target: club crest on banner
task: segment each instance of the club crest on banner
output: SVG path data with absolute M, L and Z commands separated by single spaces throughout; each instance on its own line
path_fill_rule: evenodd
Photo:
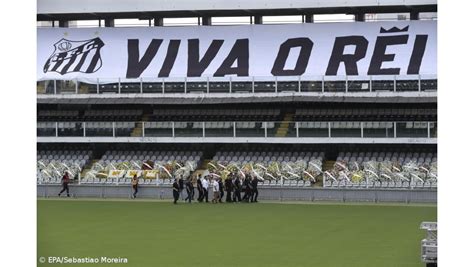
M 45 64 L 43 70 L 44 73 L 51 72 L 56 72 L 62 75 L 75 72 L 86 73 L 93 73 L 99 70 L 102 66 L 102 61 L 100 53 L 101 48 L 104 46 L 104 42 L 98 37 L 93 39 L 82 41 L 72 41 L 63 38 L 54 44 L 54 52 L 48 59 Z

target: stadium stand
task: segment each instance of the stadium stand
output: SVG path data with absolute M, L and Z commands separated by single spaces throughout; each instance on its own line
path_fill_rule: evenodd
M 280 119 L 280 110 L 276 109 L 229 109 L 215 108 L 213 109 L 165 109 L 153 110 L 153 114 L 148 117 L 152 120 L 161 121 L 159 120 L 168 121 L 198 121 L 200 120 L 207 121 L 274 121 Z
M 256 151 L 218 151 L 211 161 L 207 165 L 209 172 L 220 177 L 226 177 L 228 173 L 235 172 L 243 174 L 247 172 L 254 173 L 263 183 L 263 185 L 274 185 L 307 186 L 316 183 L 317 176 L 321 174 L 324 156 L 324 152 L 284 150 L 267 149 Z
M 363 79 L 357 76 L 346 77 L 341 80 L 331 80 L 333 77 L 328 77 L 313 79 L 302 76 L 285 81 L 286 77 L 271 77 L 263 78 L 255 77 L 243 78 L 247 81 L 234 81 L 228 78 L 223 78 L 222 81 L 207 80 L 203 78 L 199 81 L 186 81 L 188 78 L 176 78 L 175 81 L 168 79 L 155 79 L 151 82 L 144 78 L 141 82 L 137 80 L 132 82 L 128 81 L 119 82 L 117 77 L 117 82 L 111 83 L 102 83 L 92 84 L 73 81 L 47 81 L 37 83 L 37 93 L 42 94 L 138 94 L 142 93 L 149 94 L 172 94 L 195 93 L 267 93 L 290 92 L 317 92 L 342 93 L 347 92 L 356 93 L 379 92 L 414 92 L 418 91 L 427 92 L 437 90 L 437 80 L 429 77 L 421 76 L 417 76 L 416 79 L 406 79 L 406 77 L 402 76 L 384 80 L 376 80 L 376 77 Z M 263 79 L 263 81 L 257 81 L 254 79 Z
M 94 161 L 90 170 L 86 170 L 82 183 L 130 184 L 131 179 L 136 173 L 140 178 L 140 184 L 154 184 L 161 183 L 168 184 L 172 183 L 172 178 L 179 177 L 185 179 L 190 177 L 200 163 L 203 155 L 203 151 L 179 151 L 173 150 L 169 151 L 135 150 L 107 150 L 99 160 Z
M 69 172 L 71 178 L 77 178 L 85 165 L 88 164 L 92 157 L 92 150 L 37 150 L 37 179 L 38 183 L 60 183 L 60 180 L 65 171 Z
M 331 169 L 324 172 L 324 187 L 330 187 L 413 187 L 437 187 L 437 156 L 436 152 L 422 152 L 415 150 L 410 150 L 406 151 L 370 151 L 348 152 L 340 152 Z
M 222 77 L 207 74 L 201 77 L 151 77 L 126 78 L 122 77 L 66 80 L 41 79 L 37 83 L 38 103 L 37 135 L 42 146 L 38 155 L 38 183 L 58 183 L 57 172 L 66 170 L 63 164 L 73 171 L 77 183 L 97 185 L 128 185 L 133 174 L 140 174 L 140 184 L 147 185 L 169 184 L 174 177 L 188 178 L 203 174 L 225 177 L 231 172 L 251 172 L 261 179 L 264 186 L 310 186 L 330 188 L 437 188 L 437 159 L 436 150 L 437 124 L 437 74 L 408 74 L 406 70 L 398 75 L 369 75 L 365 69 L 364 75 L 332 76 L 324 73 L 320 75 L 276 76 L 229 75 Z M 61 144 L 61 148 L 54 150 L 49 149 L 53 142 Z M 72 149 L 78 143 L 84 143 L 76 150 Z M 186 144 L 203 146 L 189 148 Z M 236 146 L 224 146 L 235 142 Z M 175 148 L 167 143 L 179 145 Z
M 269 1 L 137 1 L 124 7 L 125 1 L 115 1 L 113 6 L 97 1 L 82 1 L 38 0 L 37 112 L 37 197 L 57 197 L 63 173 L 69 171 L 71 179 L 71 197 L 162 199 L 169 201 L 175 191 L 171 186 L 176 179 L 190 180 L 197 187 L 197 178 L 257 177 L 260 201 L 296 201 L 437 203 L 437 133 L 437 16 L 421 22 L 424 13 L 438 12 L 436 1 L 274 1 L 270 6 Z M 430 265 L 437 262 L 437 224 L 424 221 L 420 227 L 429 231 L 421 243 L 421 260 Z M 364 253 L 349 249 L 352 257 L 339 257 L 347 262 L 381 262 L 382 257 L 363 246 Z M 363 234 L 350 234 L 358 238 L 367 233 L 377 237 L 386 227 L 370 228 L 374 216 L 366 216 L 364 204 L 355 211 L 368 219 L 369 224 L 360 224 Z M 246 25 L 214 24 L 213 18 L 224 22 L 226 18 L 244 20 Z M 166 24 L 168 19 L 196 21 L 192 27 Z M 328 232 L 352 224 L 343 213 L 343 221 Z M 281 265 L 301 265 L 305 259 L 300 257 L 298 261 L 284 260 Z M 315 21 L 319 17 L 345 17 L 340 21 Z M 335 239 L 329 234 L 323 241 L 329 248 Z M 278 21 L 279 16 L 294 16 L 295 21 Z M 122 18 L 141 25 L 119 25 Z M 382 260 L 397 262 L 402 254 Z M 78 30 L 85 21 L 95 26 Z M 353 207 L 341 207 L 337 209 L 352 213 Z M 415 257 L 404 257 L 403 263 L 411 262 Z M 431 209 L 430 205 L 416 205 L 421 209 Z M 136 175 L 140 181 L 132 185 L 132 178 Z M 342 251 L 336 249 L 329 262 Z M 385 211 L 386 207 L 377 205 L 376 210 Z M 261 209 L 271 213 L 268 204 Z M 295 220 L 309 221 L 294 215 Z M 408 238 L 397 238 L 407 244 Z M 310 264 L 318 259 L 308 258 Z M 318 214 L 319 219 L 330 221 Z M 111 225 L 101 221 L 103 227 Z
M 437 116 L 437 110 L 432 108 L 425 109 L 409 108 L 403 109 L 399 108 L 377 109 L 359 109 L 356 108 L 352 109 L 296 109 L 294 120 L 299 121 L 309 121 L 313 120 L 322 121 L 373 121 L 381 120 L 394 121 L 415 120 L 417 121 L 422 120 L 429 121 L 436 120 Z

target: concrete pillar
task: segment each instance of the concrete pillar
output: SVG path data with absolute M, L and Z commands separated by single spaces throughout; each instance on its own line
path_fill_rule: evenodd
M 419 12 L 415 11 L 411 11 L 410 14 L 410 20 L 419 20 Z
M 202 25 L 208 26 L 212 25 L 212 17 L 202 17 Z
M 364 22 L 365 20 L 365 13 L 359 13 L 355 14 L 355 21 Z
M 59 23 L 59 27 L 64 28 L 68 28 L 69 26 L 69 21 L 64 20 L 60 20 Z
M 114 27 L 114 19 L 105 19 L 105 27 Z
M 258 15 L 253 17 L 254 19 L 254 24 L 263 24 L 263 20 L 261 15 Z
M 155 17 L 154 20 L 154 26 L 163 26 L 164 24 L 163 20 L 164 21 L 165 20 L 161 17 Z

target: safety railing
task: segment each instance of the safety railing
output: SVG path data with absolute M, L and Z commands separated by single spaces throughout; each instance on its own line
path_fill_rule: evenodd
M 437 242 L 437 222 L 422 222 L 419 229 L 426 230 L 426 236 L 421 242 L 421 260 L 428 266 L 436 266 L 437 262 L 437 247 L 438 249 Z
M 229 94 L 242 93 L 283 93 L 287 92 L 300 93 L 310 92 L 319 93 L 325 93 L 329 92 L 340 93 L 397 92 L 424 92 L 437 90 L 437 75 L 423 75 L 383 76 L 316 76 L 312 77 L 306 76 L 266 77 L 213 77 L 157 78 L 140 78 L 136 79 L 116 78 L 104 78 L 85 81 L 76 79 L 70 80 L 45 80 L 37 82 L 37 94 L 151 94 L 194 94 L 225 93 Z
M 37 122 L 37 136 L 42 137 L 171 137 L 175 138 L 184 137 L 228 137 L 233 138 L 244 137 L 279 138 L 312 138 L 316 137 L 323 138 L 437 138 L 437 122 L 433 121 L 389 122 L 376 121 L 368 122 L 340 121 L 324 122 L 308 121 L 291 122 L 279 121 L 266 122 L 258 121 L 224 121 L 190 122 L 176 121 L 114 122 L 110 121 L 102 122 Z

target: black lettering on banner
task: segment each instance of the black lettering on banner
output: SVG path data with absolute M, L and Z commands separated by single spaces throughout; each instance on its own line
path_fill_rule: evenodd
M 293 38 L 287 40 L 283 43 L 280 46 L 278 53 L 271 71 L 272 75 L 277 76 L 293 76 L 302 75 L 306 70 L 311 54 L 313 43 L 309 38 Z M 296 63 L 294 69 L 285 70 L 284 68 L 289 55 L 291 49 L 295 48 L 300 46 L 300 52 Z
M 408 35 L 398 35 L 396 36 L 381 36 L 377 37 L 376 43 L 368 71 L 368 75 L 396 75 L 400 74 L 400 68 L 381 68 L 383 62 L 389 62 L 394 60 L 395 54 L 385 54 L 387 46 L 391 45 L 395 45 L 406 44 L 408 40 Z
M 174 65 L 175 61 L 177 57 L 178 51 L 181 41 L 181 40 L 177 39 L 179 40 L 170 40 L 165 58 L 161 69 L 158 75 L 158 77 L 169 77 L 171 71 Z
M 368 41 L 365 37 L 361 36 L 345 36 L 343 37 L 336 37 L 334 45 L 330 59 L 327 68 L 325 75 L 332 76 L 337 75 L 338 70 L 341 63 L 344 63 L 346 75 L 359 75 L 358 71 L 357 62 L 366 56 L 367 49 L 368 45 Z M 355 49 L 354 54 L 344 54 L 344 48 L 349 45 L 354 45 Z
M 426 47 L 428 36 L 429 35 L 416 35 L 413 51 L 410 60 L 409 65 L 407 70 L 407 74 L 419 74 L 419 72 L 421 64 Z
M 230 75 L 234 74 L 238 76 L 249 76 L 249 39 L 238 39 L 234 44 L 228 56 L 224 60 L 220 67 L 216 71 L 214 75 L 216 77 L 222 77 L 226 75 Z M 231 66 L 236 62 L 236 68 Z
M 202 58 L 203 59 L 199 59 L 199 39 L 188 39 L 188 62 L 187 77 L 200 77 L 202 74 L 210 64 L 217 54 L 224 41 L 225 40 L 213 40 Z
M 147 48 L 142 58 L 139 59 L 139 39 L 128 39 L 128 62 L 126 76 L 128 78 L 138 78 L 149 65 L 152 60 L 155 56 L 163 40 L 161 39 L 152 39 L 151 43 Z

